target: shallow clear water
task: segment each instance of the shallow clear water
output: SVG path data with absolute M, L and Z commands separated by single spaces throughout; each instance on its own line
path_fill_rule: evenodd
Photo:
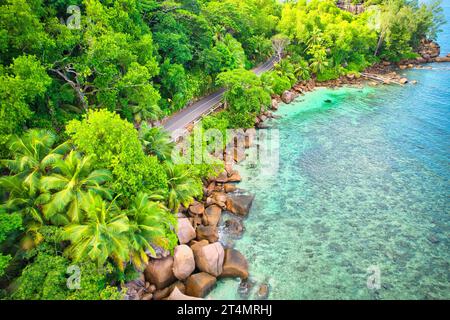
M 279 130 L 280 145 L 279 168 L 275 175 L 264 175 L 256 168 L 243 164 L 240 169 L 243 179 L 241 187 L 257 193 L 249 216 L 245 221 L 246 230 L 243 238 L 235 242 L 237 247 L 249 260 L 251 277 L 256 283 L 269 282 L 271 299 L 450 299 L 450 64 L 436 64 L 434 70 L 412 70 L 405 72 L 407 78 L 419 80 L 418 85 L 408 85 L 402 88 L 393 86 L 359 89 L 355 88 L 321 89 L 301 97 L 293 104 L 281 107 L 278 113 L 283 118 L 273 121 L 272 127 Z M 219 280 L 217 288 L 208 296 L 213 299 L 241 299 L 237 291 L 239 281 L 235 279 Z M 367 288 L 368 268 L 376 266 L 380 272 L 380 290 Z M 255 288 L 250 298 L 255 298 Z

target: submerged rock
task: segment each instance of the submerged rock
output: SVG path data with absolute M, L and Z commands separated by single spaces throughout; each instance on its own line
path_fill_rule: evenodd
M 255 196 L 253 195 L 232 194 L 234 195 L 229 195 L 227 200 L 226 202 L 226 206 L 227 210 L 235 214 L 242 215 L 240 216 L 245 216 L 248 214 Z
M 438 237 L 434 235 L 431 235 L 427 237 L 428 241 L 429 241 L 434 244 L 436 244 L 440 242 L 439 238 Z
M 224 224 L 224 231 L 228 234 L 234 238 L 240 238 L 245 230 L 242 221 L 236 218 L 231 218 L 227 220 L 226 220 Z
M 251 291 L 254 286 L 255 282 L 248 278 L 246 279 L 242 279 L 239 285 L 238 290 L 239 295 L 244 299 L 247 299 L 249 296 Z
M 267 299 L 269 294 L 269 285 L 265 283 L 264 283 L 260 285 L 256 294 L 256 298 L 259 299 L 264 300 L 262 299 Z

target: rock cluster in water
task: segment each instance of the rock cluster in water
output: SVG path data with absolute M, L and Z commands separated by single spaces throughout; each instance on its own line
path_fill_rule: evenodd
M 241 181 L 241 175 L 230 165 L 226 165 L 224 171 L 215 178 L 208 181 L 204 184 L 204 198 L 200 201 L 195 201 L 187 208 L 181 208 L 178 217 L 178 228 L 177 233 L 179 245 L 175 247 L 173 255 L 163 250 L 157 251 L 157 255 L 149 257 L 149 262 L 146 268 L 139 278 L 126 284 L 127 290 L 127 299 L 134 300 L 180 300 L 204 298 L 215 286 L 218 278 L 237 277 L 244 281 L 249 278 L 248 263 L 245 257 L 229 243 L 223 245 L 220 241 L 219 227 L 233 238 L 241 235 L 244 229 L 241 219 L 249 214 L 254 197 L 237 188 L 236 183 Z M 232 217 L 223 222 L 222 218 L 222 212 L 226 212 Z M 246 139 L 245 145 L 248 149 L 254 142 L 250 139 Z M 245 154 L 239 157 L 233 157 L 236 162 L 245 159 Z

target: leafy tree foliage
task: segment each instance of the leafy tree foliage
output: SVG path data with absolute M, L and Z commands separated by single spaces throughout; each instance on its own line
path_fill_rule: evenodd
M 67 131 L 71 138 L 76 148 L 93 159 L 96 168 L 105 168 L 110 170 L 113 175 L 113 180 L 111 184 L 111 189 L 118 194 L 122 194 L 127 198 L 140 191 L 146 191 L 151 192 L 160 189 L 167 189 L 167 180 L 163 169 L 156 157 L 148 156 L 145 155 L 138 137 L 138 133 L 134 128 L 132 124 L 120 118 L 117 114 L 105 110 L 89 111 L 82 121 L 74 120 L 67 125 Z
M 412 1 L 396 0 L 389 0 L 387 1 L 381 1 L 375 6 L 371 7 L 374 22 L 373 26 L 379 33 L 378 43 L 375 51 L 375 55 L 379 55 L 383 58 L 390 60 L 397 60 L 409 56 L 419 44 L 421 39 L 426 38 L 435 39 L 440 27 L 445 22 L 440 4 L 441 1 L 432 1 L 428 4 L 424 3 L 420 5 L 416 2 Z
M 16 213 L 10 214 L 0 211 L 0 249 L 3 242 L 13 233 L 20 230 L 22 227 L 22 219 L 20 215 Z M 12 258 L 10 254 L 6 255 L 0 252 L 0 277 L 4 275 L 4 271 L 8 265 L 11 259 Z
M 32 116 L 32 111 L 30 106 L 36 99 L 44 94 L 51 81 L 44 68 L 38 60 L 33 56 L 21 56 L 14 59 L 12 63 L 9 67 L 4 69 L 0 68 L 0 141 L 0 154 L 5 155 L 5 146 L 11 134 L 21 133 L 26 123 Z
M 17 288 L 12 297 L 13 299 L 42 300 L 63 300 L 66 296 L 66 271 L 69 264 L 68 260 L 61 256 L 39 253 L 33 263 L 28 265 L 23 271 L 21 277 L 18 278 Z
M 236 70 L 224 72 L 218 75 L 216 82 L 227 89 L 224 97 L 228 106 L 229 114 L 229 123 L 232 128 L 246 128 L 254 125 L 254 118 L 264 107 L 269 105 L 270 101 L 270 95 L 262 86 L 261 79 L 252 72 L 242 69 L 236 69 Z

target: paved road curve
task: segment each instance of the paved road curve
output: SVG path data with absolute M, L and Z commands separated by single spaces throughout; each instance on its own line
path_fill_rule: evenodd
M 164 124 L 164 128 L 171 133 L 173 139 L 177 138 L 184 133 L 184 129 L 191 123 L 198 119 L 209 111 L 219 103 L 222 99 L 225 89 L 221 89 L 209 95 L 204 97 L 198 101 L 187 107 L 186 107 L 175 114 L 168 118 Z M 274 57 L 269 60 L 261 65 L 252 70 L 255 74 L 259 75 L 271 69 L 276 61 L 276 57 Z

